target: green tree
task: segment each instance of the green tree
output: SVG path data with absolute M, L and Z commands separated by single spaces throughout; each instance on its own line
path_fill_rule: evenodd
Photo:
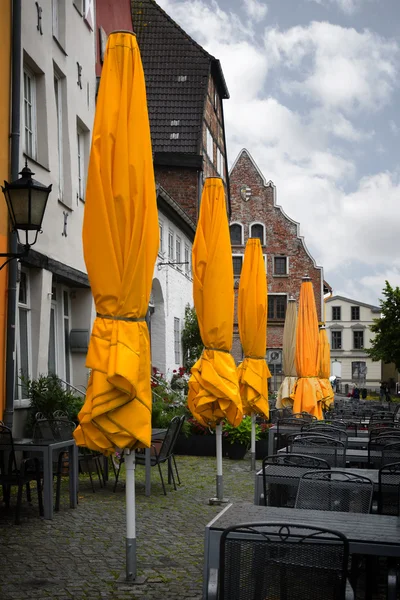
M 184 326 L 182 332 L 182 339 L 184 355 L 184 364 L 187 368 L 191 368 L 201 355 L 203 348 L 203 344 L 200 333 L 196 312 L 194 307 L 192 307 L 188 304 L 185 308 Z
M 379 319 L 375 319 L 373 324 L 370 328 L 375 335 L 370 349 L 366 349 L 367 354 L 375 361 L 381 360 L 385 363 L 394 363 L 397 369 L 400 370 L 400 287 L 392 288 L 387 280 L 386 285 L 382 292 L 385 299 L 380 301 L 382 315 Z

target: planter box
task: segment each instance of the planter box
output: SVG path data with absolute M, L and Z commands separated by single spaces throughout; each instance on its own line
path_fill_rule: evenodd
M 187 437 L 183 435 L 179 435 L 174 449 L 174 453 L 180 455 L 203 456 L 216 456 L 215 439 L 215 435 L 192 435 Z
M 268 439 L 264 439 L 256 441 L 256 458 L 257 460 L 261 460 L 268 455 Z
M 236 443 L 230 444 L 228 443 L 226 447 L 227 449 L 228 458 L 229 458 L 233 460 L 239 460 L 244 459 L 244 457 L 247 451 L 247 446 L 243 444 Z

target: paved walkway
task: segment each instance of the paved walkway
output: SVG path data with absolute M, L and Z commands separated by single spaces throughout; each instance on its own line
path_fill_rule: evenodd
M 4 509 L 0 507 L 0 600 L 44 599 L 67 600 L 199 600 L 202 596 L 202 574 L 205 525 L 219 512 L 220 507 L 208 505 L 208 499 L 215 495 L 215 458 L 179 456 L 177 460 L 182 483 L 176 492 L 168 485 L 168 494 L 164 497 L 156 468 L 152 470 L 153 487 L 151 498 L 144 496 L 144 468 L 137 467 L 137 510 L 139 575 L 146 576 L 146 584 L 130 586 L 124 581 L 125 563 L 125 493 L 121 482 L 116 493 L 112 493 L 112 480 L 106 489 L 100 490 L 97 481 L 94 495 L 87 479 L 80 480 L 79 507 L 75 510 L 69 509 L 65 481 L 61 509 L 52 522 L 39 519 L 35 494 L 31 508 L 24 502 L 21 525 L 15 527 L 12 514 L 4 516 Z M 249 468 L 249 460 L 233 461 L 224 459 L 225 495 L 233 501 L 253 501 L 253 476 Z

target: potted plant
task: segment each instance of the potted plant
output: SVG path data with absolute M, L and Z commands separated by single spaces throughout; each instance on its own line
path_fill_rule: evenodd
M 251 443 L 251 416 L 244 416 L 240 424 L 236 427 L 234 427 L 227 422 L 224 423 L 223 428 L 223 434 L 226 452 L 229 458 L 236 460 L 243 459 Z M 260 427 L 256 424 L 256 441 L 259 437 Z
M 216 456 L 215 437 L 215 432 L 209 428 L 202 425 L 193 417 L 188 417 L 186 421 L 187 425 L 187 432 L 179 436 L 176 445 L 176 453 L 180 454 L 198 456 Z
M 259 438 L 256 442 L 256 459 L 261 460 L 268 455 L 268 444 L 269 430 L 272 425 L 271 423 L 263 422 L 259 424 Z

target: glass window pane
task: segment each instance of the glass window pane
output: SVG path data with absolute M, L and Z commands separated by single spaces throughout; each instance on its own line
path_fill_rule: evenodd
M 52 306 L 50 316 L 50 331 L 49 336 L 48 359 L 48 372 L 52 374 L 56 374 L 56 351 L 55 328 L 55 308 Z
M 251 237 L 254 238 L 258 238 L 263 246 L 264 242 L 264 228 L 262 224 L 255 224 L 251 226 Z
M 237 224 L 234 224 L 230 226 L 230 232 L 231 244 L 234 245 L 241 245 L 242 243 L 242 229 L 241 225 Z
M 65 362 L 65 377 L 67 382 L 70 383 L 70 364 L 69 341 L 69 320 L 68 318 L 64 318 L 64 340 Z
M 63 291 L 63 310 L 64 316 L 68 316 L 69 314 L 69 300 L 68 293 L 67 291 Z
M 235 277 L 239 277 L 241 273 L 242 264 L 243 258 L 242 256 L 234 256 L 233 259 L 233 265 L 234 275 Z
M 29 361 L 28 338 L 28 310 L 21 308 L 19 310 L 19 340 L 20 362 L 19 368 L 20 368 L 18 376 L 29 377 Z M 26 386 L 22 385 L 21 392 L 23 398 L 27 398 L 27 393 Z

